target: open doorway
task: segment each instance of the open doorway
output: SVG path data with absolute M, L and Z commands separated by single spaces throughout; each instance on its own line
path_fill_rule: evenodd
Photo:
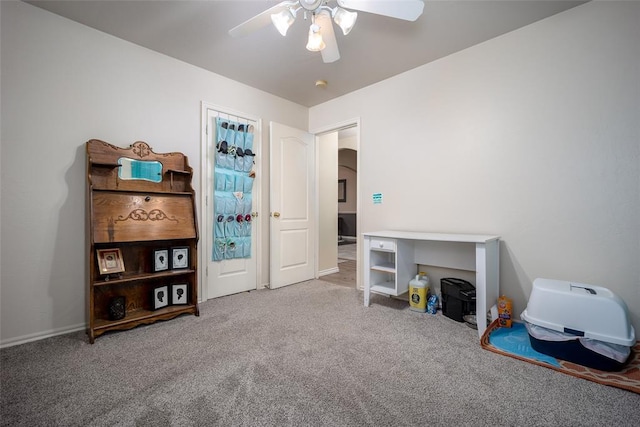
M 335 131 L 336 138 L 335 145 L 337 151 L 333 161 L 337 163 L 332 184 L 337 192 L 335 199 L 337 203 L 332 214 L 328 209 L 325 215 L 334 215 L 333 221 L 335 225 L 334 251 L 335 269 L 330 272 L 326 272 L 321 279 L 332 283 L 357 289 L 358 279 L 358 240 L 357 236 L 358 222 L 357 212 L 358 208 L 358 126 L 352 126 Z M 327 180 L 332 179 L 326 176 Z

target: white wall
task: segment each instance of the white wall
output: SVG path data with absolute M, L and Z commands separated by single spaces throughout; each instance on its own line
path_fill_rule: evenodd
M 147 141 L 156 152 L 181 151 L 187 155 L 195 171 L 194 182 L 196 194 L 200 194 L 200 110 L 201 100 L 263 118 L 262 172 L 268 177 L 268 124 L 271 120 L 302 129 L 308 129 L 308 109 L 70 21 L 22 2 L 1 1 L 1 106 L 2 110 L 1 157 L 1 279 L 0 345 L 82 327 L 86 322 L 85 281 L 85 160 L 84 143 L 93 137 L 125 147 L 137 140 Z M 268 212 L 268 179 L 262 179 L 262 213 Z M 263 232 L 268 232 L 268 215 L 261 215 Z M 263 277 L 268 277 L 268 262 L 263 262 Z M 263 238 L 263 253 L 267 255 L 268 239 Z
M 338 132 L 333 132 L 320 136 L 317 141 L 318 185 L 319 202 L 318 227 L 318 268 L 320 276 L 337 272 L 337 218 L 338 208 L 337 197 L 338 161 Z
M 640 111 L 640 5 L 636 2 L 591 2 L 380 83 L 310 109 L 310 128 L 317 128 L 355 116 L 361 116 L 360 175 L 362 232 L 384 229 L 493 234 L 502 236 L 500 264 L 501 292 L 513 298 L 517 315 L 525 308 L 534 278 L 545 277 L 607 286 L 627 302 L 635 329 L 640 332 Z M 372 205 L 371 194 L 383 192 L 383 205 Z

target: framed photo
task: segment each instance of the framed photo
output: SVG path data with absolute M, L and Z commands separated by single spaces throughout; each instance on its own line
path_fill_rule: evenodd
M 97 249 L 96 254 L 98 263 L 99 271 L 101 275 L 106 275 L 114 273 L 124 272 L 125 271 L 122 253 L 119 247 L 113 249 Z
M 153 309 L 156 310 L 168 306 L 170 297 L 168 293 L 168 286 L 156 287 L 153 291 Z
M 346 179 L 339 179 L 338 182 L 338 202 L 346 202 Z
M 170 263 L 169 256 L 169 249 L 159 249 L 153 251 L 153 272 L 158 272 L 170 269 L 169 268 Z
M 188 303 L 188 283 L 182 283 L 180 284 L 172 284 L 170 293 L 171 297 L 171 305 L 182 305 Z
M 186 246 L 182 247 L 175 247 L 171 248 L 171 269 L 185 269 L 189 267 L 189 247 Z

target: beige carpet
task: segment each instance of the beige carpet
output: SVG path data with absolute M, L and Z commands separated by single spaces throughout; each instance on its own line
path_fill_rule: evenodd
M 484 350 L 479 343 L 477 331 L 443 316 L 409 311 L 408 303 L 373 294 L 371 307 L 364 307 L 362 292 L 316 280 L 273 290 L 258 290 L 210 300 L 200 305 L 200 317 L 186 316 L 126 331 L 104 334 L 91 346 L 82 331 L 0 350 L 1 361 L 0 426 L 77 426 L 81 427 L 124 426 L 454 426 L 459 427 L 532 426 L 640 426 L 640 396 L 627 390 L 606 386 Z

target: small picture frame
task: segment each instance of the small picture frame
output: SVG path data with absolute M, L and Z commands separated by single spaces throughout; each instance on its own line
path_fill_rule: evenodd
M 158 249 L 153 251 L 153 272 L 158 272 L 168 270 L 170 265 L 169 250 L 167 249 Z
M 175 247 L 171 248 L 171 269 L 185 269 L 189 267 L 189 246 L 182 246 L 180 247 Z
M 339 179 L 338 182 L 338 202 L 345 202 L 347 201 L 346 188 L 347 182 L 346 184 L 346 179 Z
M 153 290 L 153 309 L 156 310 L 168 306 L 170 298 L 168 291 L 168 286 L 166 285 L 164 286 L 158 287 Z
M 171 290 L 170 294 L 171 298 L 171 305 L 183 305 L 188 304 L 188 283 L 181 283 L 179 284 L 171 284 Z
M 122 253 L 120 248 L 115 248 L 111 249 L 97 249 L 96 254 L 98 263 L 99 273 L 102 275 L 106 275 L 125 271 Z

